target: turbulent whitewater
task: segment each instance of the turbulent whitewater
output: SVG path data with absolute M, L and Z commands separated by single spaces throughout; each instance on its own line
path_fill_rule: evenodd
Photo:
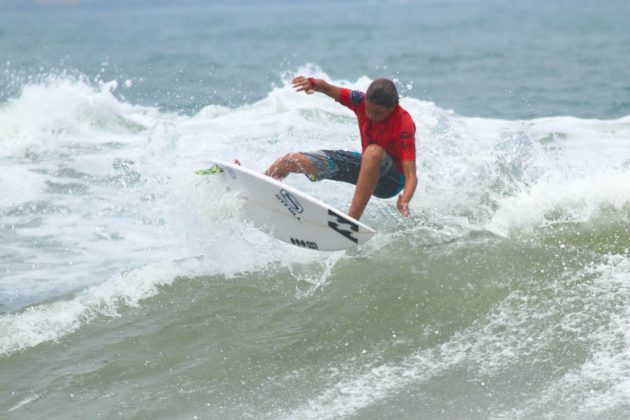
M 377 3 L 330 2 L 334 17 L 324 20 L 306 3 L 242 10 L 243 5 L 168 6 L 53 6 L 38 14 L 17 10 L 11 19 L 0 17 L 0 42 L 8 56 L 0 66 L 0 337 L 0 418 L 261 418 L 265 419 L 402 418 L 625 418 L 630 412 L 630 110 L 627 103 L 626 55 L 614 52 L 628 46 L 625 13 L 583 3 L 563 9 L 561 5 L 498 6 L 481 14 L 478 2 L 391 2 L 391 18 L 406 24 L 407 37 L 394 36 L 397 26 L 369 20 L 383 37 L 370 38 L 363 22 L 379 10 Z M 209 178 L 195 175 L 210 159 L 239 160 L 259 172 L 286 151 L 360 148 L 354 115 L 323 95 L 295 94 L 287 83 L 294 73 L 307 73 L 350 88 L 364 89 L 380 74 L 396 78 L 404 96 L 400 101 L 416 121 L 419 185 L 408 220 L 399 216 L 393 200 L 372 200 L 361 220 L 380 232 L 365 245 L 345 252 L 318 253 L 284 244 L 258 231 L 242 214 L 242 201 Z M 353 186 L 291 175 L 285 181 L 343 211 L 349 207 Z M 384 58 L 386 69 L 359 44 L 394 52 Z M 132 42 L 148 34 L 159 37 L 151 46 Z M 502 38 L 485 32 L 491 23 L 502 28 Z

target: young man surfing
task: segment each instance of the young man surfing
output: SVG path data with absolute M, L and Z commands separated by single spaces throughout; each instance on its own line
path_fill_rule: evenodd
M 361 137 L 362 153 L 339 150 L 320 150 L 312 152 L 289 153 L 277 160 L 265 171 L 265 175 L 281 180 L 291 173 L 303 173 L 312 181 L 328 179 L 356 184 L 348 215 L 359 220 L 371 196 L 382 198 L 391 198 L 403 191 L 398 197 L 397 206 L 400 213 L 407 218 L 409 214 L 409 203 L 413 196 L 417 185 L 415 143 L 415 125 L 410 115 L 398 103 L 398 94 L 394 83 L 387 79 L 377 79 L 372 82 L 365 93 L 332 85 L 321 79 L 309 78 L 298 76 L 292 80 L 292 86 L 299 92 L 303 91 L 308 94 L 320 91 L 352 110 L 357 117 Z

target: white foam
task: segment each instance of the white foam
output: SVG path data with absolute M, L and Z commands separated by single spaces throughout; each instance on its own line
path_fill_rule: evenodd
M 6 356 L 18 351 L 51 341 L 56 341 L 101 317 L 118 317 L 120 308 L 136 306 L 143 300 L 156 295 L 160 286 L 171 284 L 177 276 L 187 276 L 194 275 L 202 270 L 207 273 L 209 268 L 194 258 L 181 262 L 157 263 L 117 275 L 98 285 L 90 287 L 80 292 L 73 298 L 34 306 L 18 313 L 0 316 L 0 356 Z
M 541 412 L 552 413 L 558 408 L 561 416 L 584 418 L 596 418 L 611 412 L 627 410 L 627 403 L 630 399 L 630 287 L 630 261 L 627 257 L 611 256 L 607 262 L 587 266 L 576 277 L 596 277 L 587 284 L 588 296 L 581 295 L 579 299 L 582 310 L 576 313 L 566 313 L 560 324 L 556 327 L 579 334 L 581 342 L 588 343 L 589 354 L 584 362 L 548 384 L 532 398 L 522 401 L 520 405 L 506 412 L 497 414 L 495 418 L 524 418 L 537 417 Z
M 18 166 L 9 166 L 3 167 L 0 173 L 0 190 L 2 193 L 0 196 L 0 208 L 12 207 L 24 202 L 39 200 L 41 190 L 44 186 L 45 177 L 31 171 L 26 168 Z
M 284 417 L 289 419 L 297 418 L 304 419 L 330 419 L 354 415 L 360 410 L 388 397 L 397 391 L 411 384 L 422 382 L 444 370 L 449 365 L 440 362 L 433 351 L 422 351 L 398 365 L 390 364 L 375 364 L 358 373 L 351 368 L 332 369 L 329 373 L 332 382 L 326 390 L 319 395 L 315 396 Z
M 560 176 L 541 181 L 527 190 L 521 192 L 514 196 L 506 198 L 499 203 L 499 207 L 490 221 L 485 228 L 500 235 L 508 235 L 512 229 L 525 230 L 566 222 L 586 222 L 599 216 L 603 210 L 610 210 L 623 211 L 630 208 L 630 170 L 613 170 L 594 174 L 577 175 L 573 177 Z
M 545 354 L 565 332 L 574 331 L 582 335 L 581 339 L 593 342 L 593 352 L 588 360 L 579 368 L 569 372 L 530 400 L 524 401 L 521 406 L 506 412 L 493 414 L 497 418 L 534 417 L 540 408 L 547 413 L 552 412 L 555 400 L 569 406 L 573 400 L 576 415 L 589 417 L 621 407 L 630 396 L 630 313 L 628 309 L 630 296 L 630 261 L 625 257 L 611 257 L 605 263 L 589 265 L 583 270 L 548 286 L 557 292 L 553 294 L 555 301 L 549 301 L 548 294 L 516 290 L 510 294 L 485 316 L 477 320 L 469 327 L 455 333 L 445 342 L 417 352 L 397 362 L 381 363 L 381 357 L 370 355 L 379 351 L 365 352 L 328 371 L 320 377 L 328 381 L 325 389 L 291 412 L 283 415 L 287 418 L 326 419 L 357 415 L 360 411 L 409 388 L 439 377 L 454 367 L 474 371 L 474 377 L 492 377 L 514 369 L 523 360 L 532 360 Z M 584 307 L 591 308 L 601 315 L 603 311 L 596 308 L 615 307 L 620 310 L 610 314 L 610 319 L 598 328 L 591 328 L 599 323 L 599 317 L 594 318 Z M 553 329 L 548 326 L 550 318 L 559 320 Z M 579 300 L 580 312 L 573 310 L 572 303 Z M 597 275 L 592 285 L 582 280 Z
M 6 411 L 11 412 L 12 412 L 17 410 L 39 399 L 41 395 L 37 394 L 33 394 L 19 402 L 14 406 L 10 408 Z
M 156 109 L 129 105 L 116 99 L 112 92 L 116 88 L 115 82 L 103 83 L 95 89 L 87 80 L 64 77 L 52 76 L 43 82 L 24 86 L 19 97 L 12 99 L 0 109 L 0 143 L 2 147 L 0 157 L 7 157 L 22 153 L 30 147 L 36 147 L 35 151 L 53 150 L 65 142 L 98 143 L 105 141 L 99 134 L 105 132 L 122 134 L 142 130 L 156 117 Z

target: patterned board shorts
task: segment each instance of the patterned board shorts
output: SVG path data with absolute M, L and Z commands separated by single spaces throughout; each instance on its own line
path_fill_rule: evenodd
M 360 171 L 362 155 L 358 152 L 345 151 L 341 150 L 320 150 L 311 152 L 301 152 L 312 162 L 318 173 L 313 177 L 308 176 L 311 181 L 318 181 L 324 179 L 340 181 L 356 185 Z M 405 178 L 398 170 L 393 160 L 389 154 L 385 153 L 380 166 L 380 174 L 377 186 L 373 195 L 379 198 L 389 198 L 394 196 L 404 189 Z

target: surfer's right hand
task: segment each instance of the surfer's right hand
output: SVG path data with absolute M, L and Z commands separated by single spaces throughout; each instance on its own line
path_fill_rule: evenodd
M 314 87 L 311 81 L 307 78 L 301 75 L 292 79 L 292 87 L 298 92 L 304 91 L 305 93 L 310 94 L 315 93 Z

